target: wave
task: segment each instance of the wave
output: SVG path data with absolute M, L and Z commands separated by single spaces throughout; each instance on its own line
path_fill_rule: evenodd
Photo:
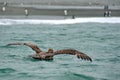
M 9 68 L 2 68 L 1 70 L 0 68 L 0 73 L 12 73 L 16 71 L 15 69 Z
M 67 73 L 69 72 L 65 73 L 64 72 L 65 77 L 66 77 L 72 80 L 74 79 L 77 80 L 95 80 L 99 78 L 95 77 L 85 74 L 78 73 L 72 72 Z
M 120 17 L 109 17 L 105 18 L 107 17 L 103 17 L 97 18 L 99 17 L 96 17 L 92 18 L 81 18 L 71 19 L 57 20 L 48 20 L 34 19 L 0 19 L 0 25 L 9 25 L 24 24 L 69 24 L 84 23 L 120 23 Z

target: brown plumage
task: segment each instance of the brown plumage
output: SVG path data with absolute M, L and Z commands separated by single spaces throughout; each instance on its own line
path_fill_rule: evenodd
M 64 54 L 76 55 L 77 57 L 78 58 L 82 58 L 80 59 L 91 61 L 92 63 L 92 59 L 87 55 L 79 51 L 72 49 L 67 49 L 59 50 L 54 52 L 53 49 L 50 48 L 47 52 L 44 52 L 40 49 L 39 48 L 37 45 L 30 43 L 24 43 L 18 42 L 16 43 L 12 43 L 8 44 L 8 46 L 11 45 L 24 45 L 29 47 L 33 49 L 31 50 L 34 50 L 36 53 L 32 55 L 29 55 L 33 58 L 43 60 L 52 60 L 55 55 Z

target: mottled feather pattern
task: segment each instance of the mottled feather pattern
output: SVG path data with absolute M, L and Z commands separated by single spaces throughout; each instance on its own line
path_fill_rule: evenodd
M 83 53 L 73 49 L 65 49 L 63 50 L 59 50 L 54 53 L 56 55 L 60 54 L 64 54 L 77 55 L 77 58 L 80 58 L 85 60 L 92 61 L 92 59 L 90 57 Z
M 76 50 L 70 49 L 62 49 L 64 50 L 59 50 L 54 53 L 55 55 L 62 54 L 68 54 L 75 55 Z
M 25 45 L 31 48 L 32 48 L 32 51 L 33 49 L 36 53 L 40 53 L 41 51 L 37 45 L 31 43 L 27 43 L 18 42 L 14 43 L 6 44 L 8 45 Z
M 31 47 L 36 53 L 40 53 L 41 51 L 37 45 L 30 43 L 24 43 L 24 45 Z

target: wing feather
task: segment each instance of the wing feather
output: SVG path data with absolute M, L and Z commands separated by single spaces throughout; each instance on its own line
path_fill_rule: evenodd
M 32 43 L 27 43 L 18 42 L 14 43 L 7 44 L 8 46 L 11 45 L 25 45 L 31 48 L 32 48 L 32 51 L 33 49 L 36 53 L 40 53 L 41 51 L 38 46 Z
M 55 52 L 54 51 L 54 55 L 65 54 L 76 55 L 78 57 L 76 58 L 81 58 L 83 60 L 87 60 L 92 62 L 92 59 L 87 55 L 79 51 L 72 49 L 65 49 L 63 50 L 59 50 Z

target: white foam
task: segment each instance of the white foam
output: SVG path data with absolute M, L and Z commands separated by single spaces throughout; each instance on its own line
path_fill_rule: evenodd
M 68 24 L 83 23 L 120 23 L 120 17 L 106 17 L 108 18 L 104 17 L 99 17 L 101 18 L 80 18 L 72 19 L 58 20 L 48 20 L 34 19 L 0 19 L 0 25 L 8 25 L 23 24 Z

